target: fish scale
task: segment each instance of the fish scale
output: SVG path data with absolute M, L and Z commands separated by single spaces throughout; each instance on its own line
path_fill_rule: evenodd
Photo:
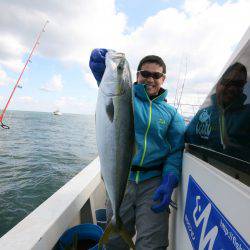
M 107 243 L 110 233 L 118 233 L 128 243 L 130 247 L 134 249 L 134 244 L 129 234 L 126 230 L 119 215 L 120 207 L 124 196 L 129 174 L 133 155 L 134 141 L 133 111 L 132 98 L 132 84 L 131 75 L 128 63 L 125 58 L 124 54 L 111 51 L 106 54 L 106 68 L 101 82 L 99 87 L 96 111 L 96 134 L 97 146 L 100 160 L 101 172 L 105 185 L 111 204 L 113 212 L 113 216 L 100 241 L 99 247 Z

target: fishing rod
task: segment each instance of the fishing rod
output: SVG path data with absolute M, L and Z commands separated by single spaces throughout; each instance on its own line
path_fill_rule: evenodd
M 33 54 L 34 50 L 35 50 L 39 43 L 39 41 L 43 32 L 45 32 L 45 28 L 49 21 L 47 20 L 44 25 L 37 38 L 34 45 L 24 66 L 19 76 L 15 85 L 7 102 L 5 106 L 5 107 L 0 115 L 0 124 L 3 129 L 9 129 L 9 126 L 4 124 L 3 123 L 3 119 L 6 111 L 14 93 L 16 89 L 19 85 L 19 83 L 26 68 L 29 62 L 31 62 L 31 58 Z

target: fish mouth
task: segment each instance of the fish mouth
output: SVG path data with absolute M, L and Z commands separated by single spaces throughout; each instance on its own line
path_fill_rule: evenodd
M 115 59 L 120 59 L 125 58 L 125 54 L 121 52 L 117 52 L 109 51 L 108 54 L 110 57 L 110 58 Z
M 125 62 L 124 54 L 122 53 L 118 53 L 118 56 L 116 53 L 112 59 L 114 63 L 113 73 L 112 75 L 112 71 L 109 77 L 108 75 L 105 82 L 105 78 L 104 80 L 104 84 L 101 84 L 100 87 L 103 93 L 107 96 L 120 96 L 124 94 L 125 92 L 125 85 L 124 87 L 125 82 L 124 82 L 126 77 L 125 77 L 124 73 L 125 67 L 126 60 Z M 117 60 L 118 62 L 114 62 Z
M 125 56 L 125 54 L 121 52 L 109 51 L 106 57 L 106 66 L 107 72 L 106 69 L 101 83 L 99 87 L 103 94 L 109 97 L 116 96 L 121 96 L 125 94 L 127 87 L 126 88 L 127 74 L 127 62 Z

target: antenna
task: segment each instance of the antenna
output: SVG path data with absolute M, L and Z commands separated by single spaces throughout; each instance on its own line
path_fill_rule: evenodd
M 183 92 L 184 86 L 185 86 L 187 71 L 187 56 L 186 58 L 185 73 L 183 81 L 180 95 L 179 100 L 177 100 L 177 111 L 180 105 Z

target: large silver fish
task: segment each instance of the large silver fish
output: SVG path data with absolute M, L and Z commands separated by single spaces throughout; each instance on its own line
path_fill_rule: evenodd
M 110 233 L 119 233 L 124 240 L 134 249 L 134 245 L 131 238 L 124 227 L 119 215 L 119 211 L 124 195 L 129 175 L 133 153 L 134 143 L 133 111 L 132 102 L 132 81 L 129 66 L 124 54 L 112 51 L 106 53 L 106 68 L 99 87 L 98 97 L 96 111 L 96 138 L 101 167 L 101 172 L 111 204 L 113 212 L 113 216 L 103 235 L 102 239 L 100 240 L 99 247 L 103 244 L 107 243 Z

